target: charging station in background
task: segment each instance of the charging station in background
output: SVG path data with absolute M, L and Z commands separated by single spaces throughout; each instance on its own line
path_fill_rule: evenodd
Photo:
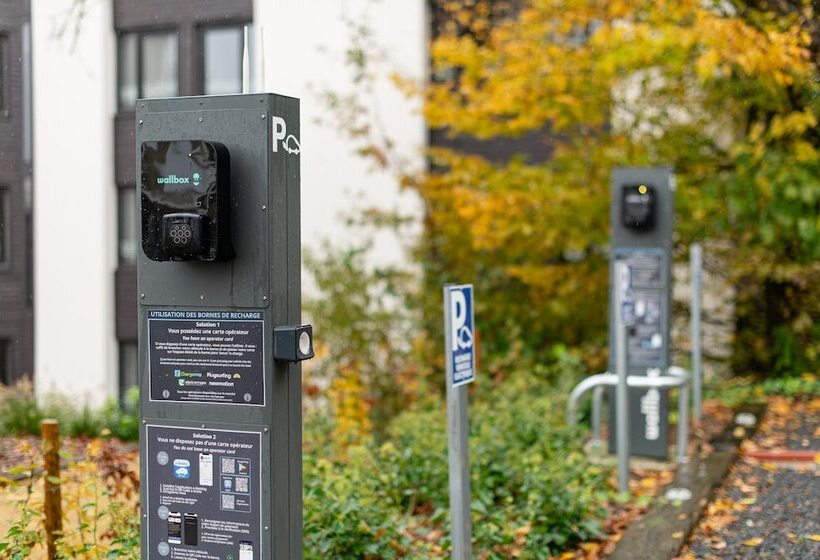
M 312 328 L 301 323 L 299 100 L 270 93 L 143 100 L 137 101 L 136 134 L 141 250 L 138 260 L 142 559 L 163 560 L 273 560 L 302 558 L 301 361 L 313 356 Z
M 617 168 L 612 172 L 611 193 L 611 216 L 610 293 L 614 293 L 615 282 L 624 283 L 625 299 L 622 303 L 622 316 L 627 327 L 627 375 L 666 376 L 670 361 L 671 283 L 672 236 L 674 228 L 674 176 L 671 168 Z M 668 424 L 669 402 L 667 389 L 653 388 L 649 389 L 629 388 L 630 454 L 663 459 L 668 458 Z M 614 327 L 613 301 L 610 295 L 609 327 L 609 372 L 615 372 L 617 362 Z M 616 452 L 615 415 L 625 412 L 616 410 L 615 390 L 610 389 L 610 419 L 609 446 L 612 453 Z M 624 278 L 615 278 L 615 264 L 625 262 L 628 270 Z

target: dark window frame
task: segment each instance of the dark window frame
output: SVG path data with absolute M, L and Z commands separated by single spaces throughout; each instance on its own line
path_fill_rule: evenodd
M 195 67 L 196 77 L 196 85 L 198 93 L 204 95 L 205 89 L 205 33 L 210 30 L 238 28 L 244 37 L 244 27 L 248 26 L 250 31 L 250 35 L 253 36 L 254 26 L 253 21 L 244 20 L 233 20 L 214 22 L 212 23 L 206 22 L 196 25 Z M 250 71 L 253 72 L 253 60 L 250 60 Z M 242 66 L 242 57 L 240 53 L 239 65 Z M 252 53 L 249 49 L 249 57 L 252 57 Z
M 179 95 L 182 88 L 182 83 L 180 67 L 182 48 L 180 37 L 180 29 L 176 26 L 160 26 L 162 27 L 139 28 L 117 29 L 117 67 L 115 89 L 116 87 L 117 110 L 118 114 L 135 113 L 135 107 L 126 107 L 121 104 L 120 91 L 123 75 L 123 70 L 120 58 L 124 36 L 129 35 L 136 35 L 137 39 L 136 66 L 136 82 L 137 90 L 135 100 L 143 97 L 143 37 L 150 35 L 158 35 L 171 34 L 175 36 L 176 44 L 176 95 Z
M 117 392 L 121 403 L 125 404 L 125 398 L 130 388 L 135 387 L 139 388 L 139 372 L 138 355 L 139 349 L 136 340 L 118 340 L 118 353 Z M 127 355 L 130 351 L 134 352 L 133 358 L 137 358 L 135 362 L 131 362 L 134 368 L 133 372 L 134 376 L 134 384 L 125 384 L 130 380 L 126 378 L 126 358 L 132 357 Z
M 11 204 L 11 189 L 4 185 L 0 185 L 0 219 L 3 223 L 2 232 L 0 236 L 0 272 L 7 272 L 11 270 L 11 244 L 10 239 L 12 235 L 10 222 L 11 216 L 10 208 Z
M 137 190 L 134 185 L 117 185 L 117 255 L 119 268 L 135 268 L 141 248 L 141 243 L 139 237 L 139 220 L 140 218 L 138 213 L 139 205 L 137 201 Z M 134 221 L 136 228 L 132 233 L 134 241 L 135 251 L 133 260 L 128 260 L 124 258 L 121 248 L 121 243 L 123 239 L 123 234 L 125 229 L 120 214 L 122 197 L 127 196 L 132 197 L 135 213 Z
M 5 386 L 9 387 L 15 384 L 15 377 L 12 372 L 12 361 L 13 345 L 11 339 L 7 338 L 0 338 L 0 386 Z
M 0 116 L 7 118 L 10 114 L 8 99 L 10 93 L 7 79 L 8 69 L 9 34 L 4 30 L 0 30 Z

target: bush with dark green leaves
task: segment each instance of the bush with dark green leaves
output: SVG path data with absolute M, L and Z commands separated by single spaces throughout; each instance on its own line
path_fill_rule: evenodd
M 607 481 L 609 470 L 589 464 L 581 448 L 582 435 L 564 421 L 565 394 L 522 374 L 477 397 L 470 410 L 470 448 L 473 539 L 475 551 L 488 558 L 506 558 L 514 553 L 523 558 L 541 558 L 600 535 L 604 504 L 613 496 Z M 448 556 L 449 539 L 449 504 L 445 406 L 441 401 L 432 409 L 402 413 L 391 422 L 385 444 L 350 448 L 341 459 L 305 457 L 305 533 L 307 558 L 343 557 L 348 558 L 424 558 Z M 306 439 L 311 439 L 311 428 L 307 426 Z
M 778 378 L 761 379 L 753 376 L 735 377 L 717 384 L 709 385 L 705 388 L 705 397 L 718 399 L 729 406 L 735 408 L 747 404 L 759 404 L 765 402 L 768 396 L 782 396 L 792 398 L 817 398 L 820 394 L 820 380 L 813 374 L 805 374 L 800 376 L 789 376 Z

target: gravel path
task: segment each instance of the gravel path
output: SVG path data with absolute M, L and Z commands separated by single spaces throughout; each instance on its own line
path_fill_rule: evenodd
M 820 559 L 820 466 L 815 462 L 787 465 L 775 465 L 741 457 L 716 493 L 679 559 L 744 559 L 813 560 Z M 785 449 L 820 450 L 820 425 L 817 420 L 820 401 L 786 402 L 782 399 L 772 399 L 760 430 L 748 447 L 759 449 Z
M 820 472 L 809 468 L 802 471 L 787 469 L 772 469 L 742 461 L 733 468 L 728 483 L 719 490 L 709 510 L 710 515 L 702 520 L 690 539 L 686 558 L 755 559 L 775 559 L 812 560 L 820 558 L 820 542 L 811 540 L 811 535 L 820 535 Z
M 806 411 L 795 414 L 794 425 L 788 432 L 786 444 L 786 448 L 792 450 L 820 450 L 820 414 L 816 411 Z

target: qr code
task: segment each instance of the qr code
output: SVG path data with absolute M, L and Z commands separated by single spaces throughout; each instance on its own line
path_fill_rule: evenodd
M 231 458 L 224 458 L 224 456 L 221 460 L 221 472 L 224 474 L 235 474 L 236 470 L 236 463 L 235 459 Z
M 235 499 L 234 495 L 228 494 L 221 494 L 222 509 L 227 510 L 235 510 Z
M 238 492 L 249 493 L 249 478 L 245 477 L 237 477 L 235 480 L 235 491 Z

